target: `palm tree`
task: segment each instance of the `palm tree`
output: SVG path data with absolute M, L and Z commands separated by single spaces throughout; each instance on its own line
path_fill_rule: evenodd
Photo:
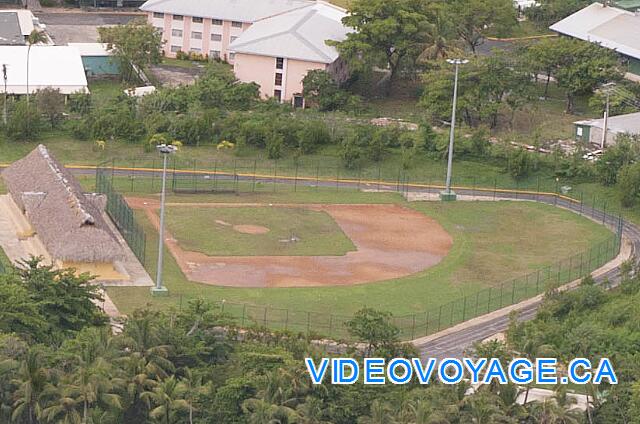
M 296 422 L 298 415 L 293 409 L 283 406 L 275 405 L 260 399 L 249 399 L 243 402 L 242 407 L 244 414 L 248 415 L 248 422 L 251 424 L 287 424 Z
M 18 370 L 18 378 L 11 382 L 19 388 L 14 393 L 14 399 L 12 417 L 12 421 L 16 421 L 28 424 L 33 424 L 37 423 L 38 418 L 42 412 L 41 396 L 50 385 L 49 380 L 50 375 L 49 371 L 41 365 L 40 354 L 37 350 L 32 348 L 27 353 Z
M 155 419 L 161 420 L 165 424 L 170 424 L 174 421 L 172 418 L 176 411 L 184 410 L 188 410 L 190 406 L 188 402 L 182 397 L 186 391 L 186 387 L 173 376 L 162 381 L 150 391 L 142 393 L 141 399 L 147 402 L 148 406 L 157 405 L 150 412 L 150 416 Z
M 78 402 L 72 398 L 62 395 L 49 406 L 43 409 L 41 414 L 44 421 L 48 423 L 65 424 L 79 424 L 86 423 L 77 409 Z
M 189 368 L 185 368 L 184 376 L 181 380 L 185 390 L 185 397 L 188 404 L 189 414 L 189 423 L 193 424 L 193 417 L 194 409 L 193 404 L 196 396 L 200 394 L 204 394 L 211 389 L 211 383 L 203 384 L 202 380 L 202 376 L 194 376 L 192 372 Z
M 34 29 L 27 38 L 28 48 L 27 52 L 26 75 L 26 92 L 27 104 L 29 104 L 30 89 L 29 88 L 29 69 L 30 53 L 31 47 L 35 44 L 43 43 L 48 41 L 48 40 L 44 32 L 39 31 Z
M 370 409 L 370 415 L 368 416 L 360 417 L 358 420 L 358 424 L 387 424 L 391 422 L 393 418 L 388 405 L 377 399 L 372 402 Z

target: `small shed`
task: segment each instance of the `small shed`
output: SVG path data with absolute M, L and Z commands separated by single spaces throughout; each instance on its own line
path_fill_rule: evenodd
M 631 134 L 633 135 L 640 134 L 640 113 L 634 113 L 609 117 L 607 124 L 607 134 L 605 146 L 615 144 L 618 136 L 622 134 Z M 604 128 L 604 119 L 593 119 L 574 122 L 575 130 L 575 140 L 593 144 L 600 145 L 602 141 Z
M 107 44 L 101 43 L 68 43 L 68 46 L 77 49 L 81 57 L 85 72 L 88 77 L 102 77 L 119 75 L 120 69 L 118 62 L 107 48 Z

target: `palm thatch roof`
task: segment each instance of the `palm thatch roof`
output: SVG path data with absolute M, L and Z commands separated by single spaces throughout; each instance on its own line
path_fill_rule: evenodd
M 54 259 L 70 262 L 112 262 L 123 257 L 123 249 L 103 216 L 106 199 L 101 195 L 84 193 L 79 183 L 52 155 L 44 145 L 40 145 L 23 159 L 17 161 L 2 172 L 2 176 L 13 199 L 25 214 L 49 253 Z

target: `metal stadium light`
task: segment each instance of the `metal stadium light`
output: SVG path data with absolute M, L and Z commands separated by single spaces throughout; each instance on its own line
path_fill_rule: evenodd
M 449 146 L 448 157 L 448 163 L 445 190 L 440 193 L 440 199 L 443 201 L 452 201 L 456 200 L 456 193 L 451 190 L 452 163 L 453 157 L 453 151 L 455 127 L 457 100 L 458 77 L 459 73 L 459 66 L 468 63 L 469 61 L 465 59 L 448 59 L 447 62 L 451 64 L 455 65 L 455 73 L 454 88 L 452 112 Z
M 168 296 L 168 289 L 163 286 L 162 276 L 163 266 L 164 238 L 165 197 L 167 163 L 169 155 L 174 153 L 178 150 L 176 146 L 164 144 L 156 145 L 157 151 L 163 155 L 163 168 L 162 181 L 161 204 L 160 214 L 159 235 L 158 257 L 156 283 L 155 287 L 151 288 L 152 295 L 157 296 Z

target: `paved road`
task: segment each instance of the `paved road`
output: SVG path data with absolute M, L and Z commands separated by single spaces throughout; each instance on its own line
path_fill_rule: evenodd
M 495 334 L 506 330 L 509 322 L 508 315 L 481 324 L 469 327 L 422 344 L 417 346 L 422 356 L 439 358 L 450 357 L 462 357 L 464 353 L 474 342 L 483 340 Z M 632 255 L 640 250 L 640 228 L 628 221 L 620 220 L 618 216 L 606 214 L 605 212 L 551 195 L 523 193 L 495 193 L 487 193 L 487 198 L 491 199 L 516 200 L 527 200 L 540 202 L 561 207 L 603 223 L 614 230 L 621 226 L 624 234 L 631 244 L 632 250 Z M 601 283 L 606 279 L 615 287 L 620 281 L 620 268 L 615 268 L 596 278 L 597 283 Z M 535 302 L 519 310 L 519 320 L 527 320 L 534 318 L 540 302 Z M 128 176 L 148 177 L 158 172 L 152 171 L 119 171 L 115 170 L 113 175 Z M 436 193 L 437 189 L 429 189 L 408 186 L 404 187 L 405 191 L 417 193 Z M 461 195 L 481 196 L 478 190 L 456 190 Z M 398 190 L 396 184 L 379 184 L 381 190 Z M 345 188 L 355 188 L 360 186 L 350 182 L 339 182 L 337 186 Z M 315 186 L 317 181 L 306 181 L 298 180 L 297 184 L 301 186 Z M 74 170 L 74 173 L 89 175 L 96 173 L 91 169 Z M 319 186 L 335 187 L 337 182 L 319 181 Z M 276 183 L 293 184 L 293 180 L 276 178 Z M 255 180 L 270 183 L 274 182 L 272 178 L 260 177 Z M 252 181 L 254 177 L 238 176 L 238 180 Z M 176 176 L 192 175 L 188 172 L 177 171 Z M 218 175 L 218 178 L 234 179 L 233 176 Z

